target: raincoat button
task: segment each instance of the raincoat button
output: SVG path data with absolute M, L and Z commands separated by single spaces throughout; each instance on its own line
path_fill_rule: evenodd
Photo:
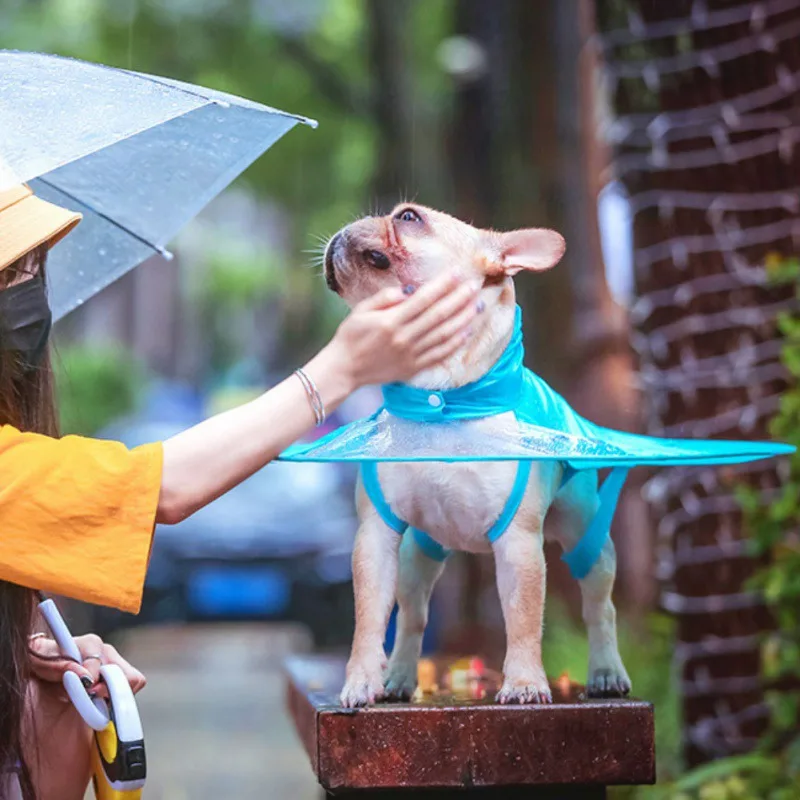
M 435 394 L 430 394 L 428 398 L 428 402 L 431 407 L 435 408 L 439 408 L 443 404 L 443 400 L 439 395 Z

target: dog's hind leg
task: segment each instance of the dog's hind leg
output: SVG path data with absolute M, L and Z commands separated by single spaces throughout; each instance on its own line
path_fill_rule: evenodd
M 417 665 L 421 650 L 424 631 L 427 623 L 430 598 L 434 587 L 444 568 L 444 561 L 434 559 L 425 554 L 417 543 L 412 530 L 404 534 L 400 549 L 399 558 L 397 635 L 389 663 L 385 681 L 385 699 L 390 700 L 409 700 L 417 687 Z
M 352 648 L 346 671 L 346 682 L 340 697 L 343 707 L 357 707 L 371 704 L 383 696 L 383 672 L 386 662 L 383 644 L 389 616 L 394 603 L 397 581 L 397 567 L 400 536 L 386 524 L 374 512 L 365 516 L 357 532 L 353 555 L 353 575 L 356 623 Z
M 588 696 L 603 697 L 615 697 L 627 695 L 631 688 L 631 682 L 619 653 L 617 636 L 616 613 L 612 600 L 612 593 L 616 572 L 616 557 L 613 542 L 608 537 L 599 558 L 585 578 L 579 580 L 582 596 L 582 611 L 587 630 L 590 650 L 587 685 Z M 597 510 L 597 473 L 593 471 L 580 471 L 572 477 L 556 496 L 555 504 L 560 513 L 560 523 L 557 536 L 565 552 L 571 550 L 585 532 Z

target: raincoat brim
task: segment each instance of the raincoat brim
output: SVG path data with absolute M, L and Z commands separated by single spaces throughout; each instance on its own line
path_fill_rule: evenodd
M 662 466 L 741 463 L 793 453 L 793 446 L 776 443 L 718 440 L 665 439 L 633 434 L 592 425 L 594 436 L 574 434 L 530 424 L 512 414 L 494 420 L 490 430 L 479 420 L 459 420 L 423 423 L 401 419 L 383 409 L 372 416 L 346 425 L 313 442 L 294 445 L 281 454 L 280 461 L 346 462 L 456 462 L 536 460 L 567 463 L 574 469 L 596 469 L 639 465 Z

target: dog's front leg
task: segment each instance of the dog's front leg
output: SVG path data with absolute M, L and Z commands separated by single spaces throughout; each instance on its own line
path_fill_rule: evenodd
M 401 537 L 382 522 L 377 515 L 371 514 L 362 521 L 356 536 L 353 555 L 353 573 L 356 625 L 351 653 L 346 672 L 346 682 L 340 697 L 343 707 L 357 707 L 372 704 L 383 695 L 383 671 L 387 662 L 383 646 L 388 620 L 396 595 L 398 551 Z
M 498 588 L 506 627 L 507 647 L 504 669 L 504 682 L 497 696 L 499 703 L 551 703 L 552 698 L 548 682 L 542 665 L 541 648 L 546 581 L 546 574 L 541 519 L 532 529 L 515 521 L 493 545 L 496 567 Z
M 417 686 L 417 667 L 428 617 L 430 598 L 435 584 L 444 569 L 444 563 L 428 557 L 417 544 L 411 531 L 404 534 L 399 553 L 398 605 L 397 632 L 394 648 L 390 658 L 385 683 L 387 700 L 410 700 Z

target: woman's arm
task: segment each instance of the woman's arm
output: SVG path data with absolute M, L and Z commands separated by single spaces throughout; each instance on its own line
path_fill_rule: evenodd
M 328 413 L 354 391 L 364 385 L 405 380 L 447 359 L 462 345 L 476 312 L 476 298 L 480 287 L 477 282 L 460 283 L 454 276 L 447 276 L 426 285 L 408 299 L 399 288 L 386 290 L 356 307 L 339 328 L 331 342 L 303 368 L 314 382 Z M 200 423 L 165 442 L 162 484 L 156 521 L 169 524 L 177 523 L 259 470 L 314 426 L 315 416 L 301 381 L 294 375 L 254 401 Z

